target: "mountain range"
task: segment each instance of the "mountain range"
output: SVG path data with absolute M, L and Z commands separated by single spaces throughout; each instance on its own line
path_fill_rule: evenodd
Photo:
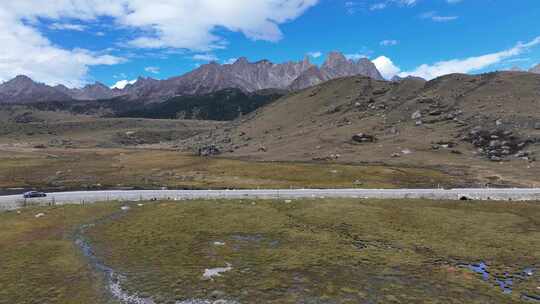
M 225 64 L 221 65 L 215 62 L 211 62 L 181 76 L 160 80 L 139 77 L 136 82 L 128 85 L 122 89 L 112 89 L 99 82 L 80 88 L 70 89 L 63 85 L 51 86 L 35 82 L 27 76 L 19 76 L 0 85 L 0 103 L 28 103 L 52 101 L 85 100 L 89 101 L 118 98 L 141 101 L 148 103 L 162 102 L 174 97 L 207 94 L 230 88 L 236 88 L 248 93 L 266 89 L 299 90 L 336 78 L 359 75 L 367 76 L 377 80 L 383 79 L 380 73 L 372 62 L 365 58 L 358 60 L 347 59 L 341 52 L 331 52 L 324 63 L 319 67 L 311 63 L 307 56 L 303 61 L 275 64 L 267 60 L 251 63 L 244 57 L 238 59 L 232 64 Z

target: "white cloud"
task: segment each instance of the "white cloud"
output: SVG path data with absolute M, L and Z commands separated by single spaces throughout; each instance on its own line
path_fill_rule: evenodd
M 417 4 L 418 0 L 394 0 L 394 2 L 400 3 L 402 5 L 413 6 Z
M 202 61 L 218 61 L 218 57 L 213 54 L 197 54 L 192 57 L 193 60 Z
M 367 58 L 367 56 L 363 54 L 358 53 L 354 53 L 352 54 L 346 54 L 344 55 L 347 59 L 352 60 L 358 60 L 362 58 Z
M 279 41 L 282 37 L 282 33 L 278 25 L 295 19 L 301 15 L 308 9 L 317 4 L 319 0 L 227 0 L 200 0 L 196 1 L 180 0 L 145 1 L 140 0 L 122 0 L 127 8 L 127 12 L 116 20 L 125 26 L 149 30 L 149 34 L 144 34 L 129 43 L 134 46 L 146 48 L 161 48 L 168 47 L 204 51 L 217 48 L 222 48 L 225 42 L 214 32 L 218 28 L 224 28 L 228 30 L 241 33 L 254 40 Z
M 514 58 L 503 61 L 506 63 L 511 63 L 526 62 L 531 61 L 531 58 L 530 58 L 524 57 L 526 58 Z
M 396 40 L 384 40 L 380 42 L 380 45 L 383 46 L 394 46 L 398 44 L 399 42 Z
M 394 76 L 398 74 L 400 72 L 400 68 L 394 65 L 394 64 L 391 59 L 385 56 L 379 56 L 379 57 L 372 61 L 385 79 L 390 79 Z
M 322 52 L 318 51 L 314 51 L 316 52 L 309 52 L 306 54 L 310 57 L 314 58 L 318 58 L 322 56 L 323 55 Z
M 409 7 L 414 6 L 417 4 L 418 0 L 387 0 L 385 1 L 384 1 L 372 4 L 369 8 L 373 11 L 376 10 L 381 10 L 386 8 L 390 5 L 392 4 L 396 4 L 400 6 L 407 6 Z
M 86 26 L 81 24 L 63 23 L 58 23 L 56 22 L 49 25 L 48 28 L 54 30 L 61 30 L 80 31 L 84 31 L 88 28 Z
M 381 0 L 377 2 L 369 4 L 368 1 L 362 0 L 364 1 L 349 1 L 345 2 L 345 8 L 349 14 L 353 14 L 360 10 L 364 10 L 367 8 L 372 11 L 381 10 L 385 9 L 393 5 L 396 5 L 400 7 L 411 7 L 417 4 L 418 0 Z
M 38 29 L 42 23 L 57 23 L 52 27 L 61 30 L 76 30 L 75 23 L 81 25 L 80 30 L 87 22 L 95 22 L 100 17 L 110 17 L 117 27 L 132 29 L 136 35 L 131 41 L 125 41 L 124 45 L 142 48 L 184 49 L 203 52 L 225 47 L 227 43 L 216 31 L 222 29 L 241 33 L 250 39 L 256 40 L 277 41 L 283 37 L 279 25 L 296 19 L 320 0 L 163 0 L 158 1 L 136 0 L 20 0 L 15 1 L 3 0 L 0 5 L 0 81 L 9 79 L 18 74 L 25 74 L 38 81 L 53 84 L 63 83 L 69 86 L 80 86 L 86 83 L 88 70 L 91 65 L 115 64 L 123 62 L 122 58 L 94 53 L 87 50 L 72 50 L 63 48 L 50 42 Z M 72 24 L 70 27 L 66 20 Z
M 83 86 L 87 81 L 87 73 L 90 66 L 101 65 L 113 65 L 124 61 L 123 59 L 115 56 L 99 54 L 83 49 L 64 49 L 53 44 L 32 25 L 36 16 L 51 17 L 58 16 L 58 12 L 54 13 L 54 5 L 45 4 L 32 1 L 0 1 L 0 8 L 0 58 L 0 81 L 4 81 L 12 78 L 17 75 L 24 74 L 37 81 L 44 82 L 51 85 L 64 84 L 73 87 Z M 57 5 L 56 9 L 60 9 Z
M 444 75 L 454 73 L 468 73 L 480 70 L 501 62 L 502 61 L 522 54 L 531 48 L 540 44 L 540 36 L 526 43 L 519 42 L 512 48 L 498 52 L 475 57 L 471 57 L 463 59 L 456 59 L 438 62 L 432 65 L 424 64 L 411 71 L 400 73 L 401 78 L 409 75 L 421 77 L 427 79 L 432 79 Z
M 148 66 L 150 67 L 146 67 L 144 70 L 147 72 L 155 74 L 159 74 L 160 72 L 160 68 L 158 67 L 152 66 Z
M 374 4 L 370 6 L 370 10 L 381 10 L 386 8 L 387 6 L 387 4 L 385 3 L 377 3 L 375 4 Z
M 129 84 L 133 84 L 137 82 L 137 80 L 121 80 L 117 82 L 112 86 L 111 85 L 111 89 L 123 89 Z
M 438 12 L 432 11 L 431 12 L 427 12 L 421 15 L 420 14 L 420 18 L 425 19 L 429 19 L 435 22 L 447 22 L 456 20 L 460 17 L 456 16 L 441 16 L 436 13 Z
M 235 63 L 238 59 L 239 58 L 230 58 L 226 60 L 225 59 L 224 64 L 231 64 Z

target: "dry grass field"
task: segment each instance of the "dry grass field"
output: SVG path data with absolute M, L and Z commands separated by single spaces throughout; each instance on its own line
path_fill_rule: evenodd
M 17 188 L 31 188 L 56 190 L 83 189 L 141 188 L 156 189 L 163 187 L 178 189 L 235 188 L 239 189 L 256 188 L 352 188 L 356 187 L 369 188 L 389 188 L 408 187 L 415 188 L 444 186 L 451 187 L 465 184 L 466 176 L 454 176 L 439 170 L 427 168 L 413 168 L 402 166 L 368 165 L 354 165 L 326 163 L 259 162 L 217 158 L 203 158 L 171 150 L 98 148 L 86 149 L 22 149 L 0 150 L 0 189 Z

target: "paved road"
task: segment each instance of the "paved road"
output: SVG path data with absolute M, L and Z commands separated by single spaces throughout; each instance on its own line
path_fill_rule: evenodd
M 323 189 L 267 190 L 141 190 L 119 191 L 91 191 L 69 192 L 49 193 L 47 198 L 23 199 L 22 195 L 0 196 L 0 210 L 11 210 L 20 208 L 26 205 L 73 204 L 90 203 L 108 201 L 132 201 L 160 199 L 178 200 L 195 199 L 286 199 L 309 198 L 367 198 L 390 199 L 418 198 L 438 200 L 457 200 L 465 198 L 476 200 L 501 200 L 524 201 L 540 201 L 540 188 L 533 188 L 529 189 L 452 189 L 448 190 L 442 189 L 397 189 L 393 190 L 371 189 Z

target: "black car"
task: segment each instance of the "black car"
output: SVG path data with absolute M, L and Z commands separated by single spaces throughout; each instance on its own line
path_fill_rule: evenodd
M 31 191 L 24 193 L 23 196 L 25 199 L 28 198 L 37 198 L 46 197 L 47 195 L 45 193 L 36 191 Z

